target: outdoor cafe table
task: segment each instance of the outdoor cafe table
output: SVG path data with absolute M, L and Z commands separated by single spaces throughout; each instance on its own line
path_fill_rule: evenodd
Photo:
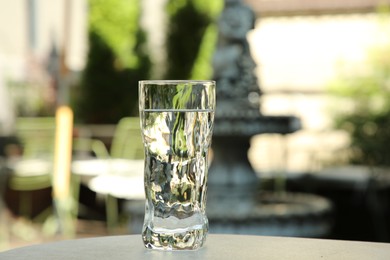
M 72 162 L 72 173 L 83 177 L 87 177 L 87 185 L 91 190 L 100 194 L 107 194 L 117 198 L 137 200 L 142 200 L 145 198 L 143 180 L 144 160 L 113 159 L 89 159 L 87 160 L 77 160 Z
M 72 171 L 74 174 L 86 176 L 97 176 L 109 173 L 121 174 L 125 174 L 130 175 L 128 174 L 136 175 L 143 174 L 144 160 L 134 160 L 114 158 L 102 159 L 98 159 L 92 158 L 90 159 L 74 160 L 72 163 Z
M 195 251 L 162 251 L 152 250 L 144 248 L 140 235 L 134 235 L 114 236 L 68 240 L 24 247 L 14 249 L 0 253 L 0 259 L 11 259 L 15 260 L 22 259 L 32 260 L 81 259 L 85 260 L 92 259 L 107 259 L 111 260 L 122 259 L 216 259 L 232 259 L 236 260 L 259 259 L 287 259 L 292 260 L 297 259 L 301 260 L 306 259 L 341 259 L 345 260 L 350 259 L 357 260 L 362 259 L 366 260 L 385 259 L 390 259 L 390 244 L 384 243 L 362 242 L 317 239 L 282 237 L 253 236 L 239 235 L 218 235 L 210 234 L 203 248 Z

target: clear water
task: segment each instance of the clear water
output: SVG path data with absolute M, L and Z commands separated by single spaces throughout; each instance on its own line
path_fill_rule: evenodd
M 206 238 L 208 227 L 208 222 L 205 212 L 207 181 L 207 171 L 208 167 L 207 156 L 210 144 L 214 115 L 211 111 L 187 110 L 179 110 L 163 111 L 147 110 L 141 112 L 143 135 L 145 147 L 145 185 L 146 199 L 145 216 L 142 236 L 146 247 L 166 250 L 185 249 L 196 249 L 202 246 Z

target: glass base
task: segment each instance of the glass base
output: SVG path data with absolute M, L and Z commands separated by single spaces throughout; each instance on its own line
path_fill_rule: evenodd
M 148 226 L 143 230 L 142 237 L 143 241 L 146 248 L 150 249 L 165 250 L 195 250 L 201 248 L 205 242 L 208 230 L 207 228 L 197 229 L 193 229 L 187 230 L 180 232 L 161 231 L 157 232 L 153 230 Z

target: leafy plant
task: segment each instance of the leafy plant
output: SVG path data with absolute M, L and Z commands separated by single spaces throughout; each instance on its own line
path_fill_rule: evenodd
M 350 146 L 351 150 L 351 163 L 381 166 L 390 166 L 390 58 L 388 54 L 390 51 L 390 39 L 368 51 L 366 66 L 356 71 L 342 73 L 338 79 L 331 83 L 330 92 L 343 101 L 340 105 L 335 104 L 338 110 L 335 120 L 335 124 L 337 128 L 346 130 L 350 136 L 351 142 Z
M 144 46 L 146 40 L 146 36 L 139 26 L 140 10 L 140 5 L 139 0 L 112 0 L 108 1 L 100 0 L 89 0 L 89 26 L 88 30 L 89 40 L 89 50 L 86 67 L 83 73 L 82 78 L 81 85 L 74 102 L 76 119 L 84 123 L 117 123 L 122 117 L 134 115 L 138 115 L 138 80 L 149 78 L 150 66 L 151 66 L 149 57 Z
M 217 29 L 215 21 L 223 6 L 223 0 L 170 0 L 167 5 L 167 10 L 169 18 L 167 37 L 167 66 L 164 78 L 169 79 L 209 79 L 212 75 L 211 60 L 217 40 Z

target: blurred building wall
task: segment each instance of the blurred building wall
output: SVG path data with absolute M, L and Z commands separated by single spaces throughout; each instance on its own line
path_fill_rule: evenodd
M 66 44 L 66 55 L 66 64 L 71 70 L 78 71 L 84 67 L 87 48 L 86 23 L 87 15 L 87 0 L 20 0 L 16 1 L 0 0 L 0 91 L 0 100 L 7 100 L 14 99 L 24 93 L 29 93 L 33 96 L 26 97 L 27 101 L 33 99 L 47 98 L 50 84 L 50 78 L 47 70 L 50 52 L 55 47 L 59 53 Z M 0 102 L 0 108 L 2 112 L 0 119 L 2 125 L 10 125 L 9 115 L 15 113 L 15 104 L 9 104 L 5 102 Z M 69 8 L 69 17 L 67 26 L 65 16 L 66 8 Z
M 0 0 L 0 56 L 4 58 L 0 65 L 7 77 L 21 77 L 28 73 L 26 70 L 26 65 L 28 58 L 32 56 L 40 62 L 44 64 L 54 43 L 60 50 L 64 43 L 64 24 L 65 6 L 66 0 L 20 0 L 16 1 Z M 68 51 L 67 62 L 70 68 L 77 70 L 83 68 L 85 61 L 87 47 L 86 28 L 87 0 L 68 0 L 70 8 Z M 34 40 L 29 39 L 32 33 Z M 33 12 L 33 17 L 30 17 Z
M 254 137 L 249 155 L 254 166 L 259 171 L 279 171 L 283 169 L 290 171 L 315 171 L 329 165 L 346 163 L 347 157 L 346 150 L 349 140 L 345 132 L 332 130 L 332 98 L 327 91 L 328 83 L 337 76 L 341 65 L 349 64 L 352 69 L 364 63 L 367 49 L 384 40 L 390 40 L 390 30 L 382 30 L 390 24 L 382 24 L 374 8 L 355 11 L 347 9 L 330 12 L 300 12 L 297 7 L 295 13 L 282 15 L 280 12 L 274 15 L 270 11 L 265 17 L 261 17 L 261 12 L 255 28 L 248 36 L 254 58 L 258 64 L 257 73 L 264 94 L 261 101 L 263 113 L 267 115 L 277 115 L 292 114 L 300 117 L 303 124 L 303 130 L 289 136 L 265 135 Z M 308 1 L 294 1 L 304 3 Z

